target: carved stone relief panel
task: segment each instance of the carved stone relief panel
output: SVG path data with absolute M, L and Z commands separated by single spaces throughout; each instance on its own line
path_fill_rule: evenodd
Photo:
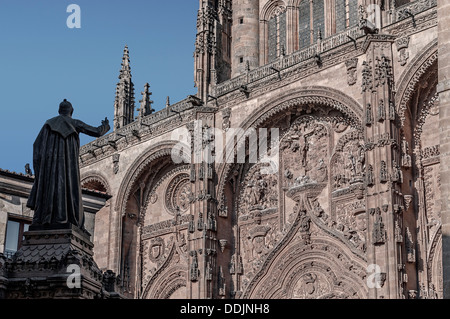
M 280 149 L 282 160 L 282 170 L 284 174 L 283 187 L 290 187 L 310 183 L 322 183 L 327 181 L 328 175 L 327 161 L 329 140 L 329 134 L 325 123 L 321 123 L 319 119 L 307 116 L 297 119 L 291 127 L 287 134 L 282 138 L 280 145 Z
M 331 176 L 332 190 L 334 191 L 345 188 L 356 182 L 362 182 L 366 167 L 365 156 L 364 144 L 362 138 L 358 132 L 353 131 L 344 135 L 339 141 L 336 147 L 336 151 L 331 160 Z
M 266 257 L 275 246 L 281 237 L 281 233 L 279 231 L 278 222 L 278 218 L 270 218 L 260 223 L 262 224 L 247 223 L 241 226 L 240 227 L 240 248 L 242 259 L 242 263 L 243 281 L 244 285 L 253 278 L 254 274 L 260 269 Z
M 434 166 L 424 167 L 424 180 L 425 200 L 427 209 L 426 210 L 426 217 L 428 222 L 427 226 L 429 230 L 429 236 L 428 241 L 432 238 L 438 230 L 441 222 L 441 209 L 440 182 L 439 165 L 432 165 Z
M 167 236 L 160 236 L 145 240 L 142 243 L 142 271 L 143 275 L 142 282 L 144 287 L 150 279 L 153 274 L 159 269 L 166 260 L 169 254 L 171 246 L 173 245 L 174 240 L 173 236 L 165 235 Z
M 243 189 L 240 198 L 240 208 L 239 210 L 240 216 L 245 216 L 253 213 L 259 214 L 263 211 L 270 210 L 275 212 L 278 208 L 278 176 L 275 174 L 262 174 L 261 171 L 262 166 L 260 164 L 256 164 L 250 168 L 243 182 Z

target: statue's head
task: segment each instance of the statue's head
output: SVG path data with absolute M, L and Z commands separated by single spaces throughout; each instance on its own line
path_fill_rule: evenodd
M 59 106 L 59 114 L 61 115 L 72 116 L 74 110 L 71 103 L 65 99 L 64 100 Z

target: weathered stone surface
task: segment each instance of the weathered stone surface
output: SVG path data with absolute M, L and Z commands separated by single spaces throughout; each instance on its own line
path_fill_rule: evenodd
M 361 1 L 336 1 L 336 10 L 308 1 L 240 1 L 221 0 L 216 3 L 202 2 L 198 15 L 195 57 L 195 80 L 199 93 L 153 114 L 140 117 L 81 149 L 82 185 L 113 196 L 95 216 L 94 257 L 102 270 L 111 269 L 120 279 L 107 272 L 108 288 L 115 282 L 127 298 L 441 298 L 446 296 L 448 265 L 448 193 L 448 109 L 446 63 L 449 27 L 445 1 L 426 0 L 410 1 L 385 1 L 381 12 L 383 24 L 376 34 L 358 24 L 369 19 Z M 233 129 L 279 128 L 280 143 L 276 174 L 261 174 L 263 163 L 250 160 L 208 163 L 196 143 L 207 149 Z M 171 155 L 181 136 L 190 148 L 176 154 L 186 161 L 175 163 Z M 236 151 L 246 143 L 236 142 Z M 208 128 L 219 128 L 211 134 Z

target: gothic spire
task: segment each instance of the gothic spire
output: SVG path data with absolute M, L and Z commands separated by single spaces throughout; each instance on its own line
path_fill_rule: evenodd
M 134 93 L 134 85 L 131 79 L 132 78 L 131 71 L 129 53 L 128 46 L 125 46 L 123 55 L 122 60 L 122 66 L 119 75 L 119 82 L 116 87 L 115 105 L 114 120 L 114 129 L 120 128 L 124 126 L 129 124 L 134 121 L 135 100 Z
M 126 45 L 124 49 L 124 51 L 122 61 L 122 67 L 120 71 L 119 79 L 121 79 L 123 77 L 127 77 L 131 78 L 131 71 L 129 53 L 128 46 Z
M 140 102 L 140 108 L 138 109 L 139 113 L 139 117 L 144 117 L 153 113 L 155 111 L 152 109 L 152 105 L 154 102 L 149 98 L 152 94 L 149 90 L 150 86 L 149 83 L 145 83 L 144 90 L 141 94 L 142 96 L 142 100 L 138 101 Z

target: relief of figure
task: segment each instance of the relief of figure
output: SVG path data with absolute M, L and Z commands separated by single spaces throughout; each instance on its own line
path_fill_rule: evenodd
M 259 171 L 258 170 L 255 174 L 255 178 L 251 180 L 247 186 L 250 188 L 250 193 L 249 202 L 251 206 L 261 205 L 267 188 L 267 183 L 263 178 Z
M 365 168 L 365 152 L 363 147 L 361 145 L 358 149 L 358 156 L 356 168 L 357 175 L 362 176 Z
M 349 165 L 348 166 L 350 169 L 352 179 L 353 178 L 357 175 L 356 168 L 356 161 L 354 156 L 351 152 L 350 154 L 348 154 Z
M 307 157 L 309 149 L 309 145 L 307 139 L 307 135 L 304 135 L 303 137 L 304 141 L 302 145 L 301 152 L 301 157 L 302 167 L 305 168 L 306 168 L 307 162 Z
M 317 286 L 316 281 L 318 276 L 312 273 L 309 273 L 304 276 L 304 282 L 305 292 L 310 295 L 314 294 L 315 291 L 316 293 Z
M 253 261 L 253 251 L 252 242 L 251 244 L 252 239 L 249 235 L 242 237 L 242 242 L 244 250 L 244 254 L 246 262 L 249 263 L 252 259 Z
M 256 236 L 258 237 L 254 237 L 253 242 L 254 252 L 259 255 L 260 254 L 264 253 L 266 248 L 265 239 L 265 237 L 261 236 Z

